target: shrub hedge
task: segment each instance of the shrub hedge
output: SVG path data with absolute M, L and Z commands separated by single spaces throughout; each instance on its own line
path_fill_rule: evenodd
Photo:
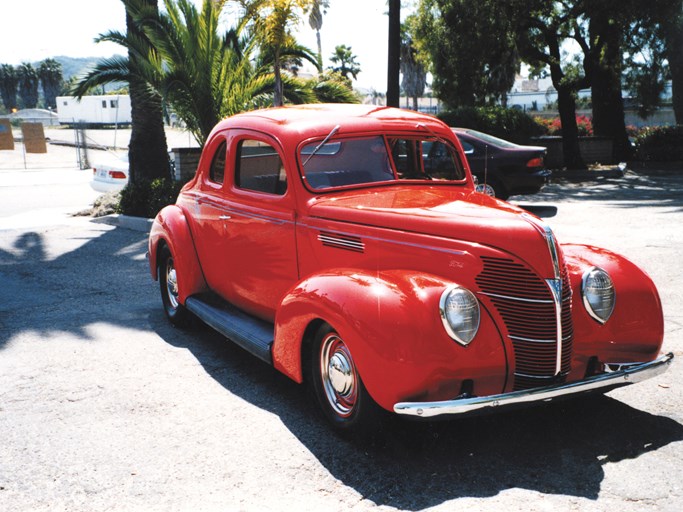
M 675 126 L 649 127 L 639 130 L 634 139 L 636 147 L 636 159 L 640 161 L 659 161 L 663 162 L 676 161 L 683 161 L 683 125 Z
M 132 216 L 153 218 L 164 206 L 175 203 L 183 183 L 169 179 L 156 179 L 152 181 L 144 181 L 141 183 L 130 183 L 121 191 L 121 198 L 117 210 L 118 213 Z

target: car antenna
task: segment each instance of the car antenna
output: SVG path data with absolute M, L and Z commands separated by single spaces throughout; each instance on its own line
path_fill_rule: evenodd
M 330 132 L 323 140 L 320 144 L 319 143 L 308 157 L 303 163 L 304 167 L 312 157 L 328 142 L 328 140 L 338 132 L 340 128 L 340 125 L 336 125 Z
M 484 177 L 484 190 L 486 190 L 487 181 L 488 175 L 488 144 L 485 144 L 485 156 Z

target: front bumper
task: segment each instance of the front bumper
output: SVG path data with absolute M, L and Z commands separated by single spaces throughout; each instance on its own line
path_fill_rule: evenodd
M 538 388 L 501 394 L 434 402 L 400 402 L 394 405 L 394 412 L 398 414 L 423 418 L 447 415 L 459 415 L 495 409 L 500 410 L 542 402 L 550 402 L 557 399 L 565 398 L 582 393 L 597 391 L 605 392 L 645 380 L 664 373 L 668 368 L 674 357 L 671 352 L 651 362 L 622 365 L 607 365 L 619 367 L 617 370 L 589 377 L 584 380 Z

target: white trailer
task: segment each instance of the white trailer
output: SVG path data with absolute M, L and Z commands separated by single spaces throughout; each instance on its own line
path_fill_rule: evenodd
M 103 95 L 99 96 L 84 96 L 79 101 L 76 97 L 64 96 L 57 97 L 57 111 L 60 124 L 84 123 L 90 125 L 120 125 L 131 124 L 131 104 L 129 95 Z

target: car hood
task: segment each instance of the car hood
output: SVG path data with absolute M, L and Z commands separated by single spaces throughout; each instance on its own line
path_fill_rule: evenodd
M 312 202 L 309 213 L 313 217 L 441 237 L 492 247 L 514 255 L 526 262 L 545 278 L 554 278 L 554 269 L 544 232 L 545 225 L 543 221 L 522 209 L 471 190 L 459 190 L 454 187 L 416 187 L 402 186 L 341 193 L 316 198 Z

